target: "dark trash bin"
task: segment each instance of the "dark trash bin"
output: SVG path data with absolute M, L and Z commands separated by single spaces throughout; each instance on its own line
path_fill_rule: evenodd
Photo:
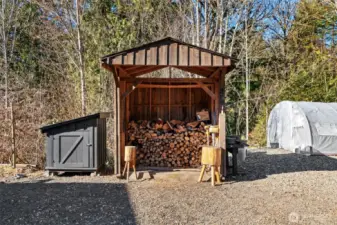
M 239 148 L 244 148 L 248 146 L 249 146 L 246 142 L 245 140 L 241 140 L 240 136 L 227 136 L 226 139 L 226 155 L 227 175 L 232 174 L 230 175 L 236 176 L 238 173 L 238 160 Z M 232 155 L 232 161 L 231 166 L 229 163 L 229 159 L 228 155 L 229 151 Z M 231 174 L 230 172 L 231 170 Z

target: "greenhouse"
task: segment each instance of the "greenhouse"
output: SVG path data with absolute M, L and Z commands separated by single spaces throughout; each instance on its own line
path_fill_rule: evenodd
M 269 116 L 267 127 L 267 147 L 281 148 L 295 152 L 313 155 L 317 155 L 321 154 L 328 155 L 337 155 L 337 103 L 307 102 L 302 102 L 282 101 L 273 108 Z

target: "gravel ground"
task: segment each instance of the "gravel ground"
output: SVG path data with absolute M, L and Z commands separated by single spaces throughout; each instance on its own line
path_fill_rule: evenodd
M 250 150 L 246 161 L 240 165 L 240 175 L 216 187 L 211 187 L 210 182 L 197 183 L 198 172 L 188 171 L 151 173 L 145 172 L 140 172 L 140 179 L 135 180 L 133 174 L 129 183 L 111 176 L 92 177 L 88 176 L 63 176 L 48 178 L 38 175 L 17 180 L 10 178 L 0 178 L 0 224 L 142 224 L 270 224 L 337 224 L 337 159 L 332 157 L 318 156 L 304 156 L 293 154 L 283 150 L 274 150 Z

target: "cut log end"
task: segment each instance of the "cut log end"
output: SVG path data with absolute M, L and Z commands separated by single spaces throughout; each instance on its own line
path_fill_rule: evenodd
M 199 167 L 201 164 L 201 147 L 207 143 L 207 139 L 204 128 L 206 124 L 198 121 L 187 123 L 177 120 L 172 120 L 168 122 L 159 121 L 144 121 L 130 122 L 128 128 L 128 141 L 137 144 L 137 152 L 136 157 L 137 163 L 144 166 L 165 167 L 172 167 L 195 168 Z

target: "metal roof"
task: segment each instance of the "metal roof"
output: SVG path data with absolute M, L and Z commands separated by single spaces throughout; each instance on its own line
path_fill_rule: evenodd
M 64 121 L 57 123 L 44 126 L 40 128 L 40 129 L 42 133 L 46 133 L 47 131 L 55 128 L 59 128 L 59 127 L 73 123 L 76 123 L 82 121 L 98 118 L 105 118 L 109 117 L 110 113 L 105 112 L 101 112 L 99 113 L 93 114 L 86 116 L 73 119 L 65 121 Z
M 107 55 L 101 58 L 102 66 L 114 73 L 116 77 L 125 78 L 135 77 L 167 67 L 172 67 L 206 77 L 211 77 L 218 76 L 223 69 L 227 72 L 234 68 L 234 66 L 236 59 L 214 51 L 190 44 L 181 41 L 170 37 L 168 37 L 163 39 L 133 48 L 119 52 Z

